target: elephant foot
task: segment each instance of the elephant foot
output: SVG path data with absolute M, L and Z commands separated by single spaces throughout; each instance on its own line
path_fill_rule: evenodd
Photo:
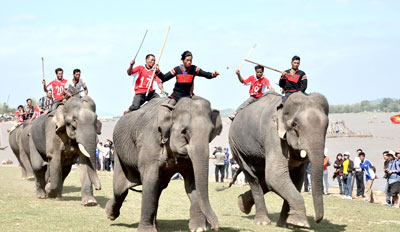
M 105 210 L 106 212 L 107 218 L 113 221 L 117 218 L 119 217 L 120 213 L 120 208 L 115 207 L 115 201 L 116 200 L 112 199 L 107 202 Z
M 269 225 L 271 224 L 271 220 L 267 217 L 269 216 L 264 215 L 262 216 L 256 216 L 253 222 L 254 224 L 259 225 Z
M 44 189 L 37 189 L 36 192 L 37 198 L 41 199 L 45 199 L 46 197 L 46 193 Z
M 90 196 L 86 197 L 82 197 L 81 205 L 86 206 L 96 206 L 97 204 L 97 202 L 93 196 Z
M 156 232 L 158 231 L 156 227 L 154 226 L 141 226 L 139 223 L 138 232 Z
M 288 225 L 299 228 L 310 228 L 310 226 L 307 219 L 305 215 L 294 214 L 290 214 L 289 212 L 289 215 L 286 221 L 287 225 Z
M 31 181 L 35 180 L 35 177 L 32 175 L 33 176 L 29 176 L 25 178 L 26 180 Z
M 201 220 L 193 220 L 191 219 L 189 223 L 189 227 L 191 232 L 200 232 L 207 231 L 211 229 L 211 226 L 205 218 Z
M 246 214 L 249 214 L 251 211 L 253 204 L 254 206 L 254 201 L 251 195 L 249 198 L 249 194 L 246 193 L 244 194 L 239 195 L 238 200 L 238 206 L 241 211 Z M 251 192 L 249 193 L 251 194 Z

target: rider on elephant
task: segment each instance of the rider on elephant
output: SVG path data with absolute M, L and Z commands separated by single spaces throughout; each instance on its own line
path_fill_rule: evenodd
M 55 101 L 53 105 L 52 106 L 52 110 L 55 110 L 62 101 L 64 97 L 64 89 L 67 82 L 67 80 L 65 79 L 63 79 L 63 69 L 59 68 L 58 67 L 55 71 L 57 78 L 46 85 L 46 83 L 47 82 L 43 81 L 43 88 L 46 93 L 50 90 L 52 90 L 53 94 L 54 101 Z
M 174 87 L 173 92 L 170 97 L 171 98 L 168 103 L 168 108 L 173 108 L 180 99 L 184 97 L 191 97 L 194 95 L 193 92 L 194 80 L 195 76 L 201 76 L 210 79 L 217 77 L 220 74 L 216 71 L 212 72 L 214 73 L 204 71 L 198 67 L 192 64 L 192 54 L 190 51 L 186 51 L 181 55 L 181 59 L 183 64 L 174 68 L 170 71 L 164 75 L 156 66 L 157 71 L 156 73 L 159 78 L 164 82 L 169 80 L 176 76 L 177 80 Z M 170 132 L 170 125 L 167 123 L 163 123 L 160 127 L 161 132 L 162 136 L 162 145 L 166 142 L 169 136 Z M 158 118 L 164 118 L 164 116 L 170 113 L 169 109 L 163 108 L 158 112 Z
M 80 78 L 81 74 L 81 70 L 79 69 L 74 69 L 73 72 L 73 79 L 67 81 L 65 85 L 64 92 L 64 94 L 68 97 L 72 97 L 73 95 L 77 95 L 80 97 L 81 97 L 80 92 L 83 91 L 84 91 L 86 97 L 88 94 L 88 89 L 86 83 Z M 69 88 L 72 87 L 74 88 Z
M 240 71 L 238 68 L 236 71 L 239 81 L 245 85 L 249 85 L 250 83 L 250 89 L 249 91 L 250 97 L 238 107 L 234 114 L 230 115 L 229 118 L 233 121 L 236 116 L 238 112 L 247 106 L 255 102 L 263 95 L 266 86 L 268 90 L 274 92 L 274 90 L 271 86 L 269 80 L 263 75 L 264 71 L 264 67 L 260 65 L 256 65 L 258 66 L 255 66 L 256 76 L 252 75 L 247 78 L 248 79 L 243 79 L 240 73 Z
M 298 56 L 294 56 L 291 62 L 292 68 L 283 72 L 283 74 L 279 82 L 279 86 L 283 89 L 284 96 L 282 102 L 284 103 L 290 95 L 296 92 L 300 91 L 304 93 L 307 88 L 307 77 L 304 71 L 298 69 L 300 64 L 300 57 Z
M 153 54 L 147 54 L 146 57 L 146 63 L 144 66 L 140 65 L 135 67 L 132 66 L 135 64 L 135 60 L 132 60 L 128 69 L 127 72 L 128 75 L 133 77 L 135 85 L 134 84 L 135 95 L 132 104 L 128 109 L 124 111 L 124 114 L 139 109 L 141 105 L 142 105 L 147 101 L 149 101 L 154 98 L 158 98 L 160 96 L 153 89 L 153 83 L 149 83 L 154 71 L 155 57 Z M 156 76 L 154 80 L 156 81 L 158 86 L 161 91 L 161 93 L 167 95 L 163 87 L 162 81 Z M 147 89 L 151 84 L 149 94 L 146 96 Z
M 177 77 L 177 81 L 174 88 L 170 98 L 175 100 L 175 103 L 183 97 L 189 97 L 193 96 L 193 85 L 195 76 L 201 76 L 210 79 L 217 77 L 220 74 L 216 71 L 212 73 L 204 71 L 198 67 L 192 64 L 192 54 L 190 51 L 186 51 L 181 55 L 181 59 L 183 64 L 174 68 L 168 73 L 164 74 L 161 71 L 157 72 L 157 76 L 164 82 L 169 80 L 176 76 Z M 172 102 L 173 106 L 175 104 Z

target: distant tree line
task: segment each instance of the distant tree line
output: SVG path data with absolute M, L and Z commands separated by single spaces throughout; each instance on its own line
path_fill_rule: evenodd
M 373 104 L 369 101 L 365 100 L 360 102 L 360 103 L 349 105 L 330 105 L 329 108 L 330 113 L 348 113 L 369 112 L 399 112 L 400 110 L 400 98 L 399 100 L 395 100 L 390 98 L 384 98 L 382 101 L 376 104 Z
M 11 108 L 5 103 L 4 103 L 0 105 L 0 114 L 16 113 L 14 112 L 16 112 L 16 108 Z

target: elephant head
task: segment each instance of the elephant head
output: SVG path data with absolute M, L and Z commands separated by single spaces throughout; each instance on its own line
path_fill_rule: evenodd
M 82 97 L 84 98 L 74 97 L 70 98 L 63 106 L 58 107 L 54 119 L 56 126 L 56 132 L 60 137 L 66 135 L 72 142 L 78 146 L 79 150 L 82 155 L 80 159 L 84 159 L 84 163 L 88 166 L 87 170 L 90 179 L 96 189 L 101 189 L 101 185 L 95 169 L 96 160 L 96 155 L 97 135 L 101 133 L 101 122 L 97 120 L 96 107 L 94 101 L 88 96 Z
M 222 130 L 222 124 L 219 111 L 211 109 L 210 104 L 207 100 L 199 97 L 193 97 L 192 99 L 188 98 L 183 98 L 173 107 L 169 106 L 166 108 L 171 110 L 171 116 L 166 118 L 165 120 L 171 120 L 170 138 L 169 143 L 171 149 L 178 157 L 187 156 L 191 159 L 193 166 L 197 193 L 201 210 L 211 224 L 213 228 L 218 228 L 218 220 L 210 204 L 208 194 L 209 145 L 209 144 Z
M 324 96 L 316 93 L 308 95 L 301 93 L 295 93 L 290 96 L 282 108 L 278 109 L 278 134 L 287 146 L 291 157 L 298 160 L 304 160 L 308 157 L 310 164 L 312 193 L 315 212 L 315 221 L 320 222 L 323 218 L 324 213 L 323 204 L 323 166 L 324 152 L 326 133 L 329 121 L 328 117 L 329 107 L 327 100 Z

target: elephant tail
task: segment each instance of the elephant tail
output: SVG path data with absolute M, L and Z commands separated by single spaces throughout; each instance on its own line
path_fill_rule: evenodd
M 129 189 L 135 192 L 143 193 L 142 192 L 142 190 L 138 190 L 133 187 L 130 187 Z
M 232 177 L 232 181 L 228 184 L 230 185 L 226 187 L 224 186 L 218 188 L 217 186 L 216 191 L 223 191 L 230 188 L 236 181 L 236 180 L 238 176 L 238 175 L 243 171 L 239 168 L 236 172 L 234 176 Z

